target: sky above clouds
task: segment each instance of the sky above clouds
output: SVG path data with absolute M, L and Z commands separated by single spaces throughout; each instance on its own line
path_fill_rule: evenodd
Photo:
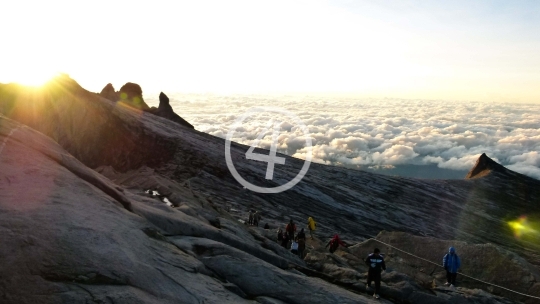
M 155 98 L 161 90 L 173 97 L 173 107 L 199 130 L 223 137 L 233 120 L 251 106 L 272 105 L 292 110 L 309 126 L 314 142 L 314 158 L 320 162 L 349 166 L 388 166 L 434 164 L 444 169 L 468 170 L 483 151 L 511 169 L 539 178 L 540 72 L 540 1 L 461 0 L 451 1 L 384 0 L 296 0 L 254 1 L 250 0 L 146 1 L 26 1 L 2 2 L 0 26 L 2 32 L 0 82 L 43 83 L 56 72 L 66 72 L 88 90 L 99 92 L 109 81 L 117 89 L 128 81 L 140 84 L 149 103 L 157 106 Z M 294 127 L 283 125 L 284 134 L 280 138 L 280 151 L 303 158 L 303 138 Z M 237 133 L 235 140 L 247 143 L 260 131 L 253 122 Z
M 170 94 L 171 104 L 177 113 L 194 125 L 196 129 L 225 139 L 234 122 L 246 111 L 252 107 L 266 106 L 284 108 L 298 116 L 309 129 L 313 147 L 313 162 L 363 169 L 371 167 L 391 167 L 403 165 L 426 165 L 435 164 L 439 168 L 455 170 L 471 170 L 479 156 L 483 153 L 512 170 L 540 179 L 540 104 L 505 104 L 474 102 L 443 102 L 430 100 L 336 98 L 315 96 L 239 96 Z M 233 140 L 251 146 L 270 119 L 281 122 L 281 128 L 277 148 L 278 152 L 305 159 L 305 135 L 294 122 L 280 115 L 271 114 L 247 119 L 234 133 Z M 269 150 L 272 140 L 272 133 L 268 132 L 258 146 Z M 148 104 L 158 106 L 157 98 L 150 96 L 145 98 Z
M 507 102 L 540 102 L 540 13 L 540 1 L 405 1 L 389 0 L 379 1 L 349 0 L 321 1 L 252 1 L 248 0 L 154 1 L 21 1 L 3 2 L 0 23 L 3 39 L 0 55 L 4 60 L 0 72 L 0 82 L 38 83 L 55 72 L 67 72 L 86 88 L 97 92 L 109 81 L 117 87 L 129 81 L 139 83 L 149 92 L 166 91 L 200 93 L 322 93 L 354 95 L 358 97 L 494 101 Z

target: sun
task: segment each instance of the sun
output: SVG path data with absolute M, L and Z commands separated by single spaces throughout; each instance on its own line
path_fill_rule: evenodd
M 23 85 L 30 86 L 38 87 L 43 85 L 53 78 L 59 74 L 59 73 L 55 71 L 39 70 L 32 71 L 28 71 L 23 75 L 16 75 L 12 81 Z
M 28 86 L 34 86 L 36 87 L 41 86 L 48 82 L 49 80 L 58 75 L 60 71 L 51 66 L 49 62 L 38 62 L 30 60 L 25 60 L 21 64 L 21 60 L 15 60 L 12 64 L 8 63 L 4 65 L 3 70 L 0 76 L 0 83 L 9 83 L 13 82 Z
M 26 75 L 23 84 L 31 86 L 40 86 L 44 84 L 54 77 L 56 73 L 36 72 L 37 73 L 33 73 L 30 75 Z

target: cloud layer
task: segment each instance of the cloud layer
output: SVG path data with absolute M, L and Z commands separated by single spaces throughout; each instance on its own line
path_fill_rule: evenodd
M 313 158 L 315 162 L 359 168 L 374 166 L 390 167 L 407 164 L 421 165 L 434 164 L 441 168 L 469 171 L 480 154 L 484 153 L 512 170 L 540 179 L 540 105 L 526 104 L 490 104 L 486 103 L 387 99 L 377 100 L 363 99 L 284 96 L 279 97 L 194 95 L 171 94 L 171 104 L 177 113 L 194 125 L 198 130 L 225 138 L 233 122 L 248 109 L 252 107 L 268 106 L 284 108 L 297 115 L 309 128 L 313 143 Z M 278 138 L 278 152 L 303 158 L 306 152 L 304 135 L 292 120 L 278 114 L 267 114 L 246 120 L 235 132 L 233 140 L 251 145 L 271 118 L 281 122 L 281 132 Z M 260 147 L 269 148 L 272 140 L 271 131 L 259 142 Z M 158 104 L 153 98 L 147 98 L 149 104 Z

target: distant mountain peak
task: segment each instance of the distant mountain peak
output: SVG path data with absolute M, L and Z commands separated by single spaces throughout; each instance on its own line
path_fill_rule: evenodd
M 473 178 L 482 177 L 487 175 L 493 171 L 502 173 L 506 173 L 510 171 L 490 158 L 484 153 L 478 158 L 474 167 L 470 170 L 466 176 L 467 179 Z

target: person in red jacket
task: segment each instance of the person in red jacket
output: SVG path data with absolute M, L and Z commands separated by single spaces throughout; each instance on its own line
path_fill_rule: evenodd
M 296 225 L 295 225 L 293 220 L 291 219 L 289 223 L 286 227 L 286 233 L 288 234 L 289 238 L 290 241 L 294 240 L 296 229 Z
M 329 241 L 325 247 L 325 248 L 329 246 L 330 246 L 329 250 L 331 254 L 332 253 L 335 252 L 339 246 L 340 245 L 345 246 L 343 247 L 348 247 L 348 245 L 343 242 L 339 237 L 338 234 L 335 234 L 333 238 Z

